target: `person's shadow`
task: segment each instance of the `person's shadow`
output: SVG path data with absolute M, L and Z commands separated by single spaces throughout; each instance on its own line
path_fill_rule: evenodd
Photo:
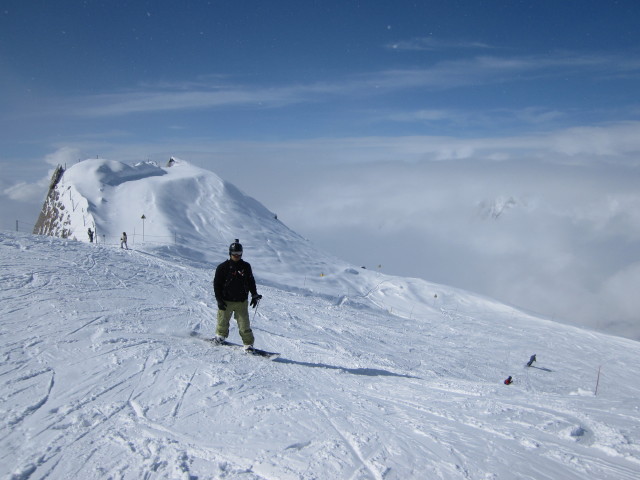
M 554 372 L 551 369 L 540 367 L 535 366 L 531 365 L 529 368 L 533 368 L 548 372 Z
M 319 363 L 301 362 L 287 359 L 280 357 L 271 361 L 275 362 L 302 366 L 312 368 L 321 368 L 333 370 L 337 370 L 354 375 L 369 376 L 384 376 L 408 378 L 413 378 L 418 379 L 419 377 L 391 372 L 386 370 L 369 368 L 348 368 Z

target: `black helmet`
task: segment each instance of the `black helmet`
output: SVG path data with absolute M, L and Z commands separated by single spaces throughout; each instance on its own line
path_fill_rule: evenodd
M 229 250 L 229 255 L 237 255 L 241 256 L 243 252 L 243 248 L 241 244 L 239 243 L 239 239 L 235 239 L 235 242 L 230 245 Z

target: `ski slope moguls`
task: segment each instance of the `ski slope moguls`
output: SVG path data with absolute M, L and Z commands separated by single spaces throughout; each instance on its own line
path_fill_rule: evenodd
M 130 166 L 107 160 L 87 160 L 66 170 L 58 187 L 70 237 L 64 238 L 0 232 L 0 355 L 0 477 L 12 479 L 240 479 L 244 480 L 331 479 L 635 479 L 640 477 L 640 343 L 544 320 L 478 295 L 423 280 L 388 276 L 329 256 L 287 228 L 273 213 L 212 173 L 178 160 L 171 168 L 145 164 Z M 211 283 L 215 266 L 226 258 L 228 245 L 238 237 L 244 246 L 244 259 L 252 264 L 263 299 L 251 318 L 257 347 L 282 354 L 275 361 L 247 355 L 240 349 L 213 346 L 204 340 L 214 334 L 216 309 Z M 130 250 L 120 249 L 117 236 L 127 230 Z M 98 243 L 88 243 L 87 226 L 96 227 Z M 240 341 L 232 322 L 230 341 Z M 529 368 L 525 365 L 533 353 L 538 360 Z M 502 383 L 512 375 L 513 385 Z

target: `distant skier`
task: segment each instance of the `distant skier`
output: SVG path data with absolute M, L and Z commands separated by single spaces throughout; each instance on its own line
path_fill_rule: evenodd
M 90 242 L 91 243 L 93 243 L 94 234 L 90 227 L 89 229 L 88 227 L 88 231 L 87 231 Z
M 256 308 L 262 296 L 257 293 L 256 284 L 250 264 L 242 260 L 243 248 L 238 239 L 228 247 L 230 259 L 218 265 L 215 272 L 213 283 L 214 292 L 218 307 L 216 335 L 214 339 L 214 343 L 223 343 L 229 335 L 229 325 L 232 314 L 234 314 L 245 349 L 249 353 L 253 352 L 254 335 L 251 330 L 248 307 L 248 294 L 251 293 L 250 307 Z
M 121 248 L 123 248 L 128 250 L 127 240 L 127 236 L 126 232 L 123 232 L 121 238 L 120 237 L 121 244 Z
M 527 367 L 531 367 L 532 365 L 536 360 L 536 354 L 535 354 L 531 356 L 528 363 L 527 362 Z
M 509 385 L 513 383 L 512 376 L 509 376 L 508 378 L 504 380 L 504 383 L 505 385 Z

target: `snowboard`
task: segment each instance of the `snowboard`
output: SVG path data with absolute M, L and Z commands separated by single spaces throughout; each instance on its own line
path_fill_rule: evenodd
M 272 359 L 279 357 L 280 353 L 266 351 L 261 349 L 254 348 L 253 352 L 250 353 L 251 355 L 263 357 L 267 358 Z M 225 346 L 244 349 L 244 346 L 236 343 L 225 341 L 222 343 L 215 343 L 212 338 L 205 338 L 205 340 L 215 346 Z

